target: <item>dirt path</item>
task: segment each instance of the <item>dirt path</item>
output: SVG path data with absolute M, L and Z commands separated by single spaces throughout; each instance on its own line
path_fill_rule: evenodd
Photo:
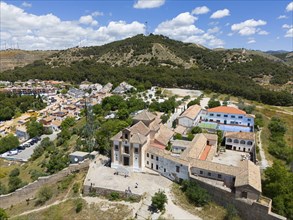
M 262 170 L 266 169 L 268 166 L 269 168 L 269 164 L 266 158 L 264 151 L 262 147 L 261 136 L 262 129 L 260 129 L 260 131 L 258 133 L 258 143 L 260 155 L 261 156 L 260 167 Z

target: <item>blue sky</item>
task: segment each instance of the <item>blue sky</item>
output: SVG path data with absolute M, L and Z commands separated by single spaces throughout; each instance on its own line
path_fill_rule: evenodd
M 40 1 L 35 0 L 31 1 L 1 1 L 0 26 L 1 49 L 18 48 L 31 50 L 42 49 L 63 49 L 76 46 L 83 46 L 100 45 L 133 36 L 137 34 L 146 33 L 162 34 L 177 40 L 201 44 L 209 48 L 223 47 L 228 48 L 244 48 L 262 50 L 293 50 L 293 28 L 292 24 L 293 2 L 280 0 L 264 1 L 252 1 L 232 0 L 228 1 L 214 0 L 207 1 L 183 0 L 122 0 L 118 1 L 104 0 L 79 1 L 61 0 Z

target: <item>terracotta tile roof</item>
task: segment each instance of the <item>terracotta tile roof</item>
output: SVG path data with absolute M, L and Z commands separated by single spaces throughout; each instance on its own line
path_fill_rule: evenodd
M 253 132 L 227 132 L 223 135 L 227 138 L 234 138 L 246 140 L 253 140 L 254 142 L 255 138 L 255 133 Z
M 110 139 L 110 140 L 115 141 L 120 141 L 122 136 L 122 131 L 119 132 Z
M 245 116 L 246 112 L 239 109 L 233 107 L 223 106 L 219 106 L 217 107 L 208 109 L 207 111 L 210 112 L 221 113 L 236 114 L 244 114 Z
M 173 137 L 174 133 L 171 129 L 167 128 L 165 125 L 161 124 L 160 127 L 159 135 L 158 133 L 155 137 L 155 141 L 156 140 L 160 143 L 166 146 L 171 138 Z
M 249 185 L 258 191 L 261 192 L 261 181 L 260 168 L 254 164 L 254 163 L 249 160 L 244 160 L 246 161 L 241 161 L 240 165 L 241 171 L 241 172 L 237 174 L 235 182 L 235 187 Z
M 181 140 L 175 140 L 174 142 L 173 140 L 172 146 L 176 146 L 183 147 L 187 148 L 190 147 L 191 143 L 191 141 Z
M 57 126 L 57 127 L 61 126 L 62 121 L 58 120 L 55 120 L 51 122 L 51 124 Z
M 152 113 L 146 110 L 145 110 L 133 117 L 134 120 L 143 121 L 151 121 L 155 119 L 156 117 L 157 116 Z
M 150 130 L 154 131 L 158 131 L 160 129 L 160 125 L 162 120 L 160 118 L 156 117 L 156 119 L 152 122 L 151 123 L 149 126 Z
M 184 113 L 177 118 L 187 117 L 191 119 L 195 119 L 200 112 L 201 110 L 201 106 L 197 105 L 193 105 L 191 106 L 186 110 L 183 112 Z
M 184 132 L 185 132 L 187 128 L 181 125 L 177 125 L 177 126 L 174 131 L 175 133 L 184 134 Z
M 199 159 L 202 160 L 206 160 L 207 157 L 211 149 L 211 147 L 212 146 L 208 145 L 204 148 L 204 150 L 200 156 Z
M 130 142 L 130 143 L 134 143 L 143 144 L 147 141 L 147 137 L 141 134 L 137 133 L 133 133 L 132 135 L 131 133 Z
M 196 134 L 192 141 L 191 140 L 190 147 L 185 150 L 180 156 L 180 158 L 191 159 L 198 159 L 201 154 L 203 151 L 205 147 L 207 142 L 207 139 L 203 134 L 199 133 L 201 134 Z
M 129 129 L 131 133 L 138 133 L 143 135 L 146 136 L 149 134 L 150 130 L 142 121 L 140 121 L 138 122 L 131 127 Z

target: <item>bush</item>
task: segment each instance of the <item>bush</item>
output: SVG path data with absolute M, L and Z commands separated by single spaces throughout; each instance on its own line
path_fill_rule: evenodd
M 163 211 L 165 208 L 165 202 L 166 204 L 168 200 L 167 197 L 163 191 L 160 191 L 156 192 L 154 196 L 152 198 L 152 207 L 153 207 L 157 210 Z
M 185 194 L 190 202 L 195 204 L 197 206 L 203 206 L 209 203 L 210 201 L 210 197 L 206 190 L 205 190 L 201 188 L 194 182 L 192 182 L 188 180 L 184 180 L 182 183 L 182 191 L 186 193 Z
M 174 139 L 182 140 L 182 135 L 177 133 L 174 135 Z
M 83 206 L 83 202 L 82 199 L 78 199 L 76 202 L 76 208 L 75 209 L 76 213 L 78 213 L 82 210 Z
M 226 216 L 225 216 L 224 220 L 233 220 L 240 219 L 238 215 L 237 209 L 231 204 L 228 204 L 226 208 L 227 212 Z
M 198 127 L 198 126 L 194 127 L 193 127 L 191 131 L 192 134 L 202 133 L 202 128 Z
M 20 172 L 18 168 L 13 169 L 10 173 L 9 176 L 10 177 L 14 177 L 19 176 Z
M 42 205 L 47 201 L 52 198 L 53 194 L 53 193 L 52 189 L 47 186 L 42 187 L 38 192 L 37 195 L 36 205 Z
M 9 184 L 8 182 L 9 188 L 9 192 L 12 192 L 19 188 L 23 187 L 23 186 L 27 184 L 25 183 L 23 183 L 21 179 L 17 176 L 11 176 L 13 177 L 9 177 Z
M 119 200 L 120 198 L 120 194 L 117 192 L 111 192 L 109 196 L 109 200 L 112 201 Z
M 74 183 L 73 187 L 73 191 L 75 194 L 79 192 L 79 189 L 80 187 L 79 183 Z
M 8 214 L 6 213 L 4 209 L 0 208 L 0 220 L 4 220 L 8 219 Z

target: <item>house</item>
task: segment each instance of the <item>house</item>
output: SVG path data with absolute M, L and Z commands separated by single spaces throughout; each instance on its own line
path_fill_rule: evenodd
M 193 105 L 188 108 L 188 109 L 184 111 L 182 115 L 181 115 L 177 118 L 178 122 L 178 126 L 179 125 L 190 128 L 196 126 L 200 119 L 201 111 L 202 110 L 200 106 L 198 105 Z
M 41 122 L 44 126 L 48 126 L 52 124 L 51 123 L 55 118 L 51 116 L 47 116 L 49 117 L 46 117 L 40 120 L 40 124 Z
M 18 126 L 16 129 L 16 133 L 15 131 L 16 136 L 20 139 L 27 140 L 29 139 L 29 133 L 28 135 L 27 130 L 25 126 Z
M 76 151 L 74 152 L 70 154 L 69 153 L 69 158 L 71 163 L 78 163 L 83 161 L 88 158 L 89 158 L 89 154 L 90 155 L 88 152 Z
M 233 107 L 223 106 L 218 106 L 220 107 L 211 108 L 206 111 L 201 121 L 212 124 L 216 124 L 218 125 L 218 129 L 223 131 L 242 132 L 253 132 L 254 128 L 254 116 L 246 113 L 245 111 Z
M 85 92 L 81 90 L 74 88 L 72 88 L 66 93 L 70 96 L 76 98 L 83 98 L 85 96 Z
M 136 90 L 136 88 L 129 84 L 125 82 L 123 82 L 119 84 L 112 92 L 112 93 L 117 94 L 121 94 L 129 91 L 133 89 Z
M 228 149 L 246 152 L 250 152 L 254 148 L 255 142 L 255 133 L 251 132 L 226 132 L 224 135 L 225 139 L 225 143 L 226 149 Z

